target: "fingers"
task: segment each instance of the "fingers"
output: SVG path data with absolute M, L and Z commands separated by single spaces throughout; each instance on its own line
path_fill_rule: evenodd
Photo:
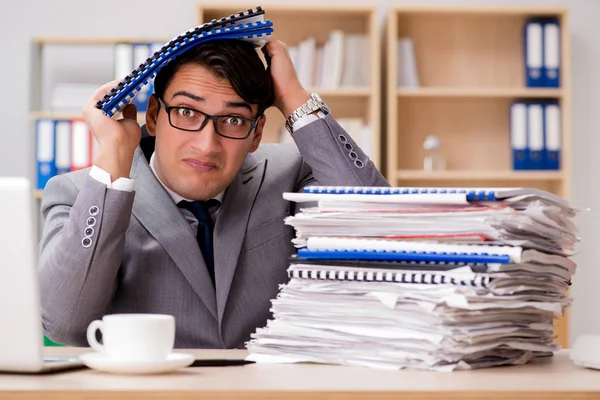
M 122 110 L 122 114 L 125 120 L 126 119 L 132 119 L 136 121 L 137 121 L 137 108 L 135 104 L 131 103 L 130 103 Z
M 111 89 L 117 85 L 119 81 L 118 80 L 114 80 L 114 81 L 109 82 L 99 87 L 93 94 L 91 99 L 94 103 L 102 99 Z
M 287 51 L 287 47 L 286 46 L 282 41 L 278 40 L 274 34 L 272 34 L 269 40 L 266 44 L 262 49 L 262 51 L 272 57 L 278 54 L 283 53 Z
M 119 80 L 113 80 L 99 87 L 95 92 L 93 96 L 94 99 L 99 100 L 115 86 L 119 83 Z
M 114 87 L 118 84 L 119 80 L 115 80 L 105 84 L 101 86 L 95 91 L 91 97 L 86 103 L 83 110 L 90 110 L 96 107 L 96 103 L 100 100 Z

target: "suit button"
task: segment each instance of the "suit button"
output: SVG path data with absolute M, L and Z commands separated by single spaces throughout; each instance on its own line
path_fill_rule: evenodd
M 353 150 L 353 148 L 351 144 L 349 143 L 345 143 L 345 146 L 346 150 L 351 151 Z
M 352 160 L 356 160 L 358 157 L 357 153 L 353 151 L 351 151 L 350 150 L 349 155 Z
M 92 237 L 94 233 L 94 229 L 91 227 L 87 227 L 89 228 L 86 228 L 84 232 L 85 236 Z
M 95 206 L 91 206 L 93 207 L 90 207 L 89 212 L 90 215 L 95 216 L 99 213 L 99 207 Z
M 364 163 L 360 160 L 358 159 L 354 161 L 355 166 L 358 168 L 362 168 L 364 167 Z
M 96 218 L 92 217 L 90 217 L 86 220 L 86 224 L 88 227 L 92 227 L 96 225 Z
M 341 133 L 338 137 L 338 138 L 341 143 L 345 143 L 347 142 L 347 138 L 342 134 Z
M 92 242 L 92 241 L 89 237 L 85 237 L 81 242 L 83 247 L 88 248 L 91 246 Z

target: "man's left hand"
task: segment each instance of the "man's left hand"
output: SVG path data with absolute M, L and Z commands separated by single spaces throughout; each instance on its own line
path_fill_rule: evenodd
M 287 118 L 295 110 L 310 98 L 310 94 L 302 86 L 295 71 L 294 66 L 286 45 L 275 37 L 275 35 L 271 35 L 270 39 L 262 49 L 263 53 L 270 59 L 270 70 L 274 86 L 274 104 L 282 113 Z

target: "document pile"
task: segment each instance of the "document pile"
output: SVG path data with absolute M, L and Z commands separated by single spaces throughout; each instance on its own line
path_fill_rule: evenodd
M 309 187 L 302 193 L 285 193 L 283 198 L 306 205 L 300 212 L 285 221 L 296 229 L 295 245 L 299 248 L 288 269 L 289 283 L 282 285 L 277 298 L 272 300 L 273 318 L 255 332 L 247 344 L 249 359 L 259 362 L 317 362 L 396 369 L 411 368 L 444 371 L 526 363 L 534 357 L 551 355 L 558 347 L 553 341 L 553 320 L 571 303 L 565 292 L 575 271 L 575 264 L 570 258 L 578 241 L 577 230 L 572 218 L 578 213 L 568 202 L 547 192 L 534 189 L 367 188 Z

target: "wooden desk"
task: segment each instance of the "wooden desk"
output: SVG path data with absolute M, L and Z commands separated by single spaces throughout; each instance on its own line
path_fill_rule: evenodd
M 87 369 L 51 375 L 33 376 L 0 374 L 0 399 L 31 399 L 66 400 L 78 398 L 109 399 L 315 399 L 436 399 L 534 399 L 555 400 L 600 398 L 600 372 L 578 367 L 569 360 L 567 351 L 560 351 L 551 359 L 539 360 L 527 365 L 445 373 L 407 370 L 399 371 L 385 371 L 356 367 L 305 364 L 301 365 L 255 364 L 231 367 L 189 368 L 169 374 L 153 376 L 128 376 L 107 374 Z M 245 357 L 245 351 L 232 350 L 218 351 L 194 350 L 197 358 Z M 78 354 L 88 349 L 48 348 L 48 355 Z

